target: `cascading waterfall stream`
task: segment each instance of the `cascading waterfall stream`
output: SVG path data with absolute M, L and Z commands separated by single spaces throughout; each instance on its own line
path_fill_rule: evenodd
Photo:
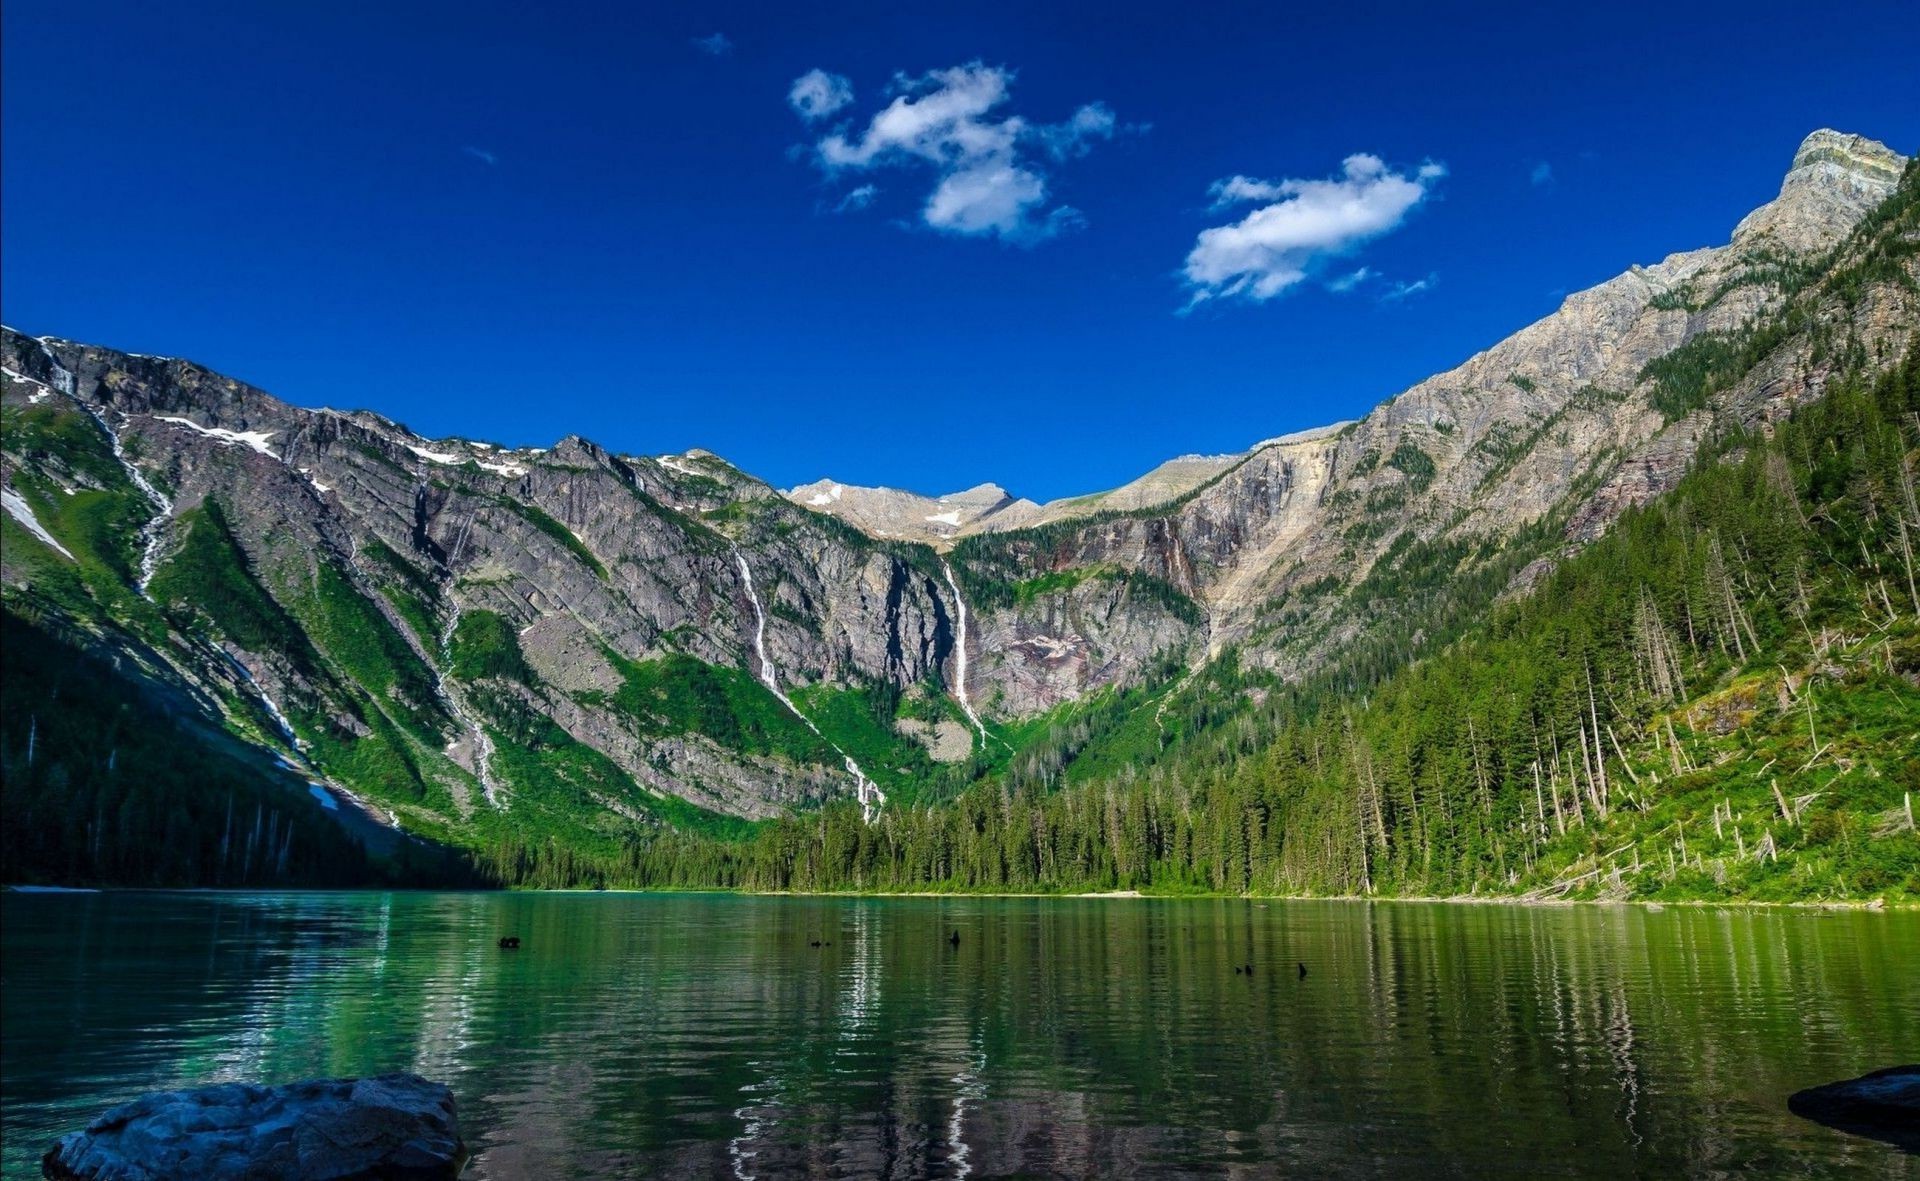
M 971 704 L 968 689 L 967 673 L 968 667 L 967 639 L 968 633 L 968 609 L 949 563 L 943 558 L 941 565 L 948 585 L 953 594 L 957 606 L 956 619 L 956 697 L 961 707 L 978 732 L 984 747 L 988 737 L 983 723 Z
M 492 774 L 491 761 L 494 751 L 492 742 L 480 720 L 467 716 L 463 702 L 449 685 L 445 675 L 436 664 L 430 661 L 429 666 L 433 673 L 438 694 L 454 718 L 466 726 L 474 742 L 475 764 L 485 800 L 489 805 L 506 811 L 507 805 Z M 450 601 L 451 611 L 439 637 L 441 654 L 450 654 L 452 638 L 461 618 L 459 605 Z
M 277 726 L 290 747 L 297 752 L 304 752 L 304 743 L 297 736 L 288 718 L 273 699 L 259 683 L 250 670 L 237 658 L 223 649 L 216 649 L 230 664 L 235 671 L 251 688 Z
M 754 647 L 759 663 L 759 678 L 785 707 L 817 736 L 821 737 L 842 757 L 845 768 L 854 778 L 856 795 L 862 807 L 863 819 L 871 823 L 886 800 L 884 792 L 866 776 L 856 761 L 835 743 L 825 737 L 816 724 L 804 714 L 780 687 L 775 668 L 767 653 L 765 642 L 766 620 L 765 611 L 757 594 L 748 561 L 736 547 L 734 553 L 747 595 L 755 613 Z
M 73 373 L 59 365 L 43 343 L 42 348 L 52 368 L 55 380 L 52 387 L 69 397 L 94 420 L 109 440 L 112 455 L 133 483 L 156 509 L 155 513 L 142 528 L 139 535 L 142 551 L 136 587 L 141 595 L 150 599 L 148 587 L 157 569 L 160 548 L 164 542 L 166 527 L 172 518 L 173 502 L 153 484 L 126 455 L 120 435 L 99 412 L 78 397 Z

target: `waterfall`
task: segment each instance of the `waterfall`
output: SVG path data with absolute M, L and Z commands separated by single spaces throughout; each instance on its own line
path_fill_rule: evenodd
M 968 610 L 949 563 L 942 558 L 942 569 L 957 606 L 956 624 L 956 697 L 961 707 L 978 732 L 984 746 L 988 738 L 983 723 L 970 702 L 967 679 L 968 660 L 967 647 L 968 623 Z
M 503 810 L 508 807 L 490 770 L 494 747 L 482 724 L 477 719 L 468 717 L 460 699 L 449 685 L 445 675 L 433 660 L 428 665 L 434 676 L 437 693 L 455 720 L 466 726 L 474 741 L 476 771 L 487 804 Z M 461 617 L 460 606 L 449 597 L 450 615 L 439 636 L 440 658 L 450 660 L 452 638 Z
M 278 727 L 291 748 L 298 754 L 306 749 L 306 743 L 298 738 L 288 718 L 247 667 L 236 657 L 224 649 L 216 649 L 248 685 Z
M 138 533 L 142 549 L 137 587 L 142 597 L 148 597 L 148 586 L 157 569 L 160 549 L 164 543 L 166 527 L 171 520 L 173 501 L 153 484 L 126 455 L 121 438 L 100 413 L 75 397 L 76 401 L 109 438 L 112 454 L 132 482 L 155 508 L 155 513 Z M 71 396 L 72 378 L 65 370 L 58 370 L 66 379 L 62 386 Z
M 870 824 L 886 799 L 884 792 L 866 776 L 856 761 L 835 743 L 827 739 L 814 722 L 806 716 L 780 687 L 775 668 L 767 653 L 765 641 L 766 615 L 755 588 L 750 568 L 744 555 L 736 547 L 734 554 L 746 592 L 755 614 L 754 648 L 759 664 L 759 678 L 783 705 L 816 735 L 826 741 L 842 757 L 845 768 L 854 779 L 856 796 L 862 807 L 863 818 Z
M 41 348 L 52 368 L 54 380 L 52 384 L 36 383 L 58 391 L 72 399 L 100 428 L 109 440 L 112 454 L 131 481 L 155 508 L 156 513 L 139 532 L 142 549 L 137 588 L 142 597 L 148 597 L 148 586 L 157 567 L 159 549 L 164 540 L 165 525 L 170 521 L 173 504 L 126 456 L 120 436 L 99 412 L 78 397 L 74 373 L 61 365 L 42 341 Z

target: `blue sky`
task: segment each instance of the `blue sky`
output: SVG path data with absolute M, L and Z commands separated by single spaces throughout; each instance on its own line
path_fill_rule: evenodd
M 1920 20 L 1902 3 L 1445 7 L 1438 5 L 670 5 L 312 4 L 7 0 L 0 30 L 0 315 L 19 328 L 197 360 L 301 404 L 372 407 L 423 431 L 537 445 L 574 431 L 628 453 L 708 447 L 782 487 L 823 476 L 941 493 L 990 479 L 1037 500 L 1113 486 L 1175 453 L 1234 451 L 1262 437 L 1353 415 L 1552 310 L 1562 294 L 1674 251 L 1723 241 L 1738 217 L 1773 195 L 1798 139 L 1820 125 L 1862 132 L 1910 153 L 1920 139 Z

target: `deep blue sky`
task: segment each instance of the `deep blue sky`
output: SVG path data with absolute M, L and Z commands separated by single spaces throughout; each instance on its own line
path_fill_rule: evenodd
M 1673 251 L 1721 242 L 1739 216 L 1772 196 L 1799 138 L 1819 125 L 1860 131 L 1910 153 L 1920 141 L 1920 27 L 1911 4 L 1552 5 L 1110 5 L 580 4 L 570 13 L 515 4 L 109 4 L 80 0 L 7 0 L 4 11 L 0 315 L 19 328 L 197 360 L 301 404 L 372 407 L 423 431 L 537 445 L 576 431 L 623 451 L 658 453 L 704 445 L 782 487 L 821 476 L 942 493 L 990 478 L 1038 500 L 1118 484 L 1173 453 L 1235 451 L 1262 437 L 1352 415 L 1552 310 L 1561 294 Z M 856 138 L 897 70 L 916 75 L 977 60 L 1016 71 L 1007 113 L 1050 124 L 1097 100 L 1124 126 L 1081 157 L 1043 166 L 1054 196 L 1082 212 L 1084 226 L 1033 246 L 937 232 L 916 222 L 934 175 L 899 167 L 832 182 L 796 152 L 811 136 L 786 99 L 794 78 L 817 66 L 851 79 Z M 1214 299 L 1186 315 L 1181 267 L 1199 232 L 1249 211 L 1209 212 L 1208 186 L 1224 177 L 1327 178 L 1358 151 L 1405 175 L 1429 160 L 1449 170 L 1398 228 L 1329 266 L 1378 276 L 1341 295 L 1309 280 L 1270 300 Z M 840 195 L 867 179 L 884 190 L 869 210 L 834 214 Z M 690 41 L 718 31 L 733 49 L 715 57 Z M 1384 292 L 1432 276 L 1428 290 L 1393 301 Z

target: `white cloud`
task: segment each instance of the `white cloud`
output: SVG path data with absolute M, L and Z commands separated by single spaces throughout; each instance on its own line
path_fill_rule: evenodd
M 1257 301 L 1268 300 L 1309 277 L 1327 260 L 1348 254 L 1366 242 L 1396 229 L 1446 173 L 1445 166 L 1428 161 L 1408 175 L 1389 168 L 1379 157 L 1363 153 L 1347 156 L 1340 176 L 1328 179 L 1264 181 L 1236 175 L 1211 187 L 1215 210 L 1246 201 L 1261 205 L 1236 222 L 1203 230 L 1186 260 L 1183 272 L 1194 303 L 1218 297 L 1238 296 Z
M 1379 297 L 1382 302 L 1396 302 L 1430 290 L 1437 284 L 1438 278 L 1437 274 L 1431 273 L 1425 277 L 1410 283 L 1403 281 L 1397 282 Z
M 829 117 L 851 103 L 854 97 L 851 83 L 847 78 L 815 68 L 796 79 L 789 92 L 788 102 L 802 118 L 811 121 Z
M 1344 293 L 1352 290 L 1363 282 L 1372 277 L 1374 273 L 1370 268 L 1363 266 L 1328 281 L 1326 285 L 1329 290 L 1339 293 Z
M 1115 114 L 1104 103 L 1094 102 L 1082 106 L 1064 123 L 1035 129 L 1040 141 L 1055 159 L 1063 160 L 1078 157 L 1091 150 L 1093 139 L 1111 139 L 1117 126 Z
M 496 154 L 490 151 L 471 146 L 464 146 L 461 151 L 465 154 L 490 166 L 497 166 L 498 158 Z
M 857 187 L 846 193 L 834 208 L 834 212 L 850 212 L 864 209 L 870 205 L 878 193 L 878 186 L 868 183 Z
M 701 51 L 716 58 L 726 56 L 733 51 L 734 45 L 723 33 L 716 32 L 708 36 L 692 38 L 690 43 Z
M 1550 185 L 1555 179 L 1552 167 L 1550 163 L 1543 161 L 1534 165 L 1530 173 L 1531 183 L 1535 186 L 1543 186 Z
M 1017 115 L 995 113 L 1009 98 L 1013 72 L 975 62 L 914 77 L 898 76 L 893 80 L 893 99 L 858 131 L 844 124 L 818 141 L 813 150 L 817 164 L 831 177 L 891 167 L 928 166 L 937 177 L 922 210 L 923 223 L 940 231 L 1031 244 L 1081 224 L 1079 213 L 1064 204 L 1048 208 L 1051 197 L 1047 165 L 1084 155 L 1096 141 L 1112 138 L 1118 126 L 1113 112 L 1100 102 L 1085 104 L 1060 124 L 1033 124 Z M 790 98 L 796 110 L 809 121 L 824 117 L 812 98 L 832 76 L 816 69 L 795 82 Z M 839 78 L 843 98 L 826 109 L 837 110 L 851 100 L 851 86 Z

